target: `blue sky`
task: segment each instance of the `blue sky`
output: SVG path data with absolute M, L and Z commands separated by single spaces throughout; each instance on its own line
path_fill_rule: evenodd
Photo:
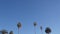
M 14 34 L 17 34 L 18 32 L 17 23 L 20 22 L 21 22 L 22 26 L 20 30 L 20 34 L 34 34 L 34 29 L 33 22 L 35 22 L 36 21 L 38 25 L 37 24 L 36 30 L 37 34 L 41 34 L 41 30 L 39 28 L 41 25 L 43 28 L 43 34 L 47 34 L 45 32 L 45 28 L 48 27 L 50 27 L 52 30 L 51 34 L 60 34 L 60 26 L 59 28 L 60 22 L 60 0 L 0 0 L 0 30 L 5 29 L 9 31 L 12 30 L 14 31 Z

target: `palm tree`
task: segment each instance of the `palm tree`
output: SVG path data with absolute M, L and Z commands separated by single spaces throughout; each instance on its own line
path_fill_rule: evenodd
M 33 26 L 34 24 L 34 28 L 35 34 L 36 34 L 36 28 L 35 28 L 37 24 L 35 21 L 34 23 Z
M 42 30 L 42 26 L 40 26 L 41 33 L 43 34 Z
M 47 26 L 45 30 L 46 34 L 47 34 L 51 33 L 51 29 L 48 27 Z
M 19 34 L 19 28 L 21 28 L 21 23 L 19 21 L 17 25 L 18 29 L 18 34 Z
M 13 30 L 12 32 L 11 30 L 9 34 L 13 34 Z

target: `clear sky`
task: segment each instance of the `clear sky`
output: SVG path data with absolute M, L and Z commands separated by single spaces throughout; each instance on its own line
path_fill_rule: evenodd
M 0 0 L 0 30 L 5 29 L 9 31 L 12 30 L 14 31 L 14 34 L 17 34 L 18 32 L 17 23 L 20 22 L 21 22 L 22 26 L 20 30 L 20 34 L 34 34 L 34 29 L 33 22 L 36 21 L 37 23 L 37 25 L 36 30 L 37 34 L 41 34 L 41 31 L 39 27 L 42 26 L 43 28 L 43 34 L 47 34 L 45 32 L 45 28 L 48 27 L 50 27 L 52 30 L 51 34 L 60 34 L 60 26 L 59 28 L 60 24 L 60 0 Z

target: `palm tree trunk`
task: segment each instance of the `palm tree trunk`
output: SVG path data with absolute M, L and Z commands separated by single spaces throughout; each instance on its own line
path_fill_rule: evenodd
M 48 34 L 49 34 L 49 33 L 48 32 Z
M 41 29 L 41 34 L 43 34 L 43 31 Z
M 18 34 L 19 34 L 19 27 L 18 29 Z
M 45 33 L 48 34 L 50 33 Z
M 34 30 L 35 34 L 36 34 L 36 28 L 34 26 Z

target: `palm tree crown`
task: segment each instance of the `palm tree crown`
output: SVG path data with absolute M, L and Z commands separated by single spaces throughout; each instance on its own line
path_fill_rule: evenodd
M 11 30 L 9 34 L 13 34 L 13 30 L 12 32 Z
M 21 27 L 21 23 L 19 22 L 18 21 L 17 27 L 20 28 Z
M 8 34 L 7 30 L 3 29 L 5 30 L 2 30 L 2 34 L 6 34 L 7 33 Z
M 41 31 L 42 30 L 42 26 L 40 26 Z
M 38 23 L 34 22 L 34 26 L 38 25 L 36 24 Z
M 45 30 L 46 33 L 51 33 L 51 30 L 48 26 Z

